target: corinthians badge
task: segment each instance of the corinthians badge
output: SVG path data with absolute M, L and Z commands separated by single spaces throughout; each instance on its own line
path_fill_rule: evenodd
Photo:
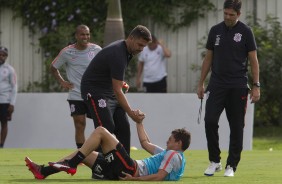
M 238 33 L 237 32 L 234 36 L 233 40 L 236 42 L 240 42 L 241 40 L 242 34 Z

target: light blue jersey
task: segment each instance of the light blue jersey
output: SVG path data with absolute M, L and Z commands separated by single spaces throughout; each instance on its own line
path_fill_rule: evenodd
M 168 174 L 165 178 L 165 180 L 170 181 L 175 181 L 180 179 L 184 172 L 186 161 L 182 152 L 171 150 L 163 150 L 163 151 L 157 154 L 145 159 L 140 162 L 144 162 L 147 171 L 147 175 L 149 175 L 157 173 L 159 169 L 165 170 Z M 140 161 L 137 161 L 137 162 L 139 166 Z
M 92 43 L 88 43 L 88 47 L 86 49 L 82 50 L 78 50 L 75 48 L 75 44 L 65 47 L 54 60 L 51 64 L 57 69 L 59 69 L 63 64 L 64 66 L 65 64 L 67 77 L 70 83 L 71 82 L 74 86 L 74 88 L 69 91 L 68 101 L 69 100 L 78 100 L 82 101 L 80 88 L 81 80 L 82 76 L 87 68 L 91 61 L 101 49 L 101 47 L 97 45 Z

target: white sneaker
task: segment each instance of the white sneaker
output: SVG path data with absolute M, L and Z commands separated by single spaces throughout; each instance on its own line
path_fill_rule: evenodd
M 227 177 L 234 177 L 234 172 L 233 168 L 229 165 L 228 165 L 225 170 L 224 176 Z
M 213 176 L 215 172 L 218 172 L 222 170 L 222 166 L 221 163 L 216 163 L 211 161 L 210 164 L 206 170 L 205 169 L 204 175 L 209 176 Z

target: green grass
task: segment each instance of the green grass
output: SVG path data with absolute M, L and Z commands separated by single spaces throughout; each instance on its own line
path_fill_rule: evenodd
M 253 143 L 254 141 L 253 148 L 255 150 L 270 150 L 268 149 L 277 150 L 282 150 L 282 127 L 268 126 L 264 126 L 266 127 L 255 127 L 254 130 L 254 134 Z
M 243 151 L 242 154 L 242 158 L 234 178 L 229 178 L 223 177 L 223 171 L 217 173 L 212 177 L 207 177 L 202 174 L 208 163 L 206 150 L 192 150 L 185 153 L 187 161 L 185 172 L 183 178 L 177 182 L 169 182 L 167 183 L 212 184 L 238 183 L 243 184 L 255 184 L 259 183 L 264 184 L 274 184 L 281 183 L 282 163 L 281 154 L 282 156 L 282 150 L 273 149 L 273 151 L 265 150 Z M 89 169 L 85 166 L 79 166 L 77 174 L 73 176 L 68 175 L 63 172 L 50 176 L 46 179 L 41 181 L 35 180 L 25 165 L 24 160 L 24 156 L 29 156 L 34 161 L 41 164 L 45 164 L 49 161 L 55 161 L 74 150 L 68 149 L 0 149 L 0 184 L 13 183 L 25 184 L 30 183 L 47 183 L 53 184 L 58 183 L 62 184 L 67 183 L 80 183 L 84 184 L 89 183 L 120 183 L 123 181 L 99 181 L 90 179 L 91 173 Z M 132 158 L 139 159 L 149 155 L 144 150 L 132 151 Z M 226 160 L 227 152 L 222 152 L 222 163 L 224 166 Z M 125 182 L 128 183 L 145 183 L 143 182 Z M 163 183 L 161 182 L 149 182 L 152 183 Z
M 217 173 L 212 177 L 207 177 L 203 175 L 203 172 L 208 165 L 207 152 L 206 150 L 190 150 L 185 153 L 187 161 L 185 172 L 181 180 L 177 182 L 167 182 L 165 183 L 214 184 L 236 183 L 245 184 L 274 184 L 281 183 L 282 167 L 282 127 L 256 127 L 254 130 L 253 151 L 243 151 L 241 160 L 234 178 L 229 178 L 223 177 L 224 171 Z M 91 175 L 91 171 L 85 166 L 79 166 L 77 174 L 74 176 L 70 176 L 63 172 L 50 176 L 46 179 L 41 181 L 35 180 L 25 165 L 24 156 L 29 156 L 34 161 L 41 164 L 45 164 L 49 161 L 55 161 L 74 151 L 70 149 L 0 149 L 0 184 L 13 183 L 25 184 L 36 183 L 46 183 L 50 184 L 65 183 L 80 183 L 84 184 L 91 183 L 120 183 L 123 181 L 99 181 L 90 179 Z M 132 151 L 132 157 L 135 159 L 141 159 L 149 155 L 144 150 Z M 224 166 L 227 155 L 227 151 L 222 151 L 222 163 Z M 143 182 L 125 182 L 128 183 L 145 183 Z M 164 183 L 162 182 L 149 182 L 152 183 Z M 273 151 L 269 151 L 271 147 Z

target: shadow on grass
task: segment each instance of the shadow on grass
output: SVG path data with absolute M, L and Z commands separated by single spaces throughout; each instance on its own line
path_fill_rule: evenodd
M 16 179 L 8 180 L 12 183 L 31 183 L 43 181 L 44 183 L 64 183 L 62 182 L 67 183 L 65 182 L 70 183 L 75 183 L 92 182 L 98 181 L 101 182 L 109 182 L 109 180 L 103 180 L 87 179 L 82 179 L 78 178 L 80 179 L 44 179 L 44 181 L 43 180 L 31 179 Z
M 224 178 L 224 176 L 222 175 L 216 175 L 210 176 L 206 176 L 203 174 L 204 175 L 194 176 L 186 176 L 180 177 L 184 179 L 184 178 L 189 179 L 198 179 L 213 178 Z

